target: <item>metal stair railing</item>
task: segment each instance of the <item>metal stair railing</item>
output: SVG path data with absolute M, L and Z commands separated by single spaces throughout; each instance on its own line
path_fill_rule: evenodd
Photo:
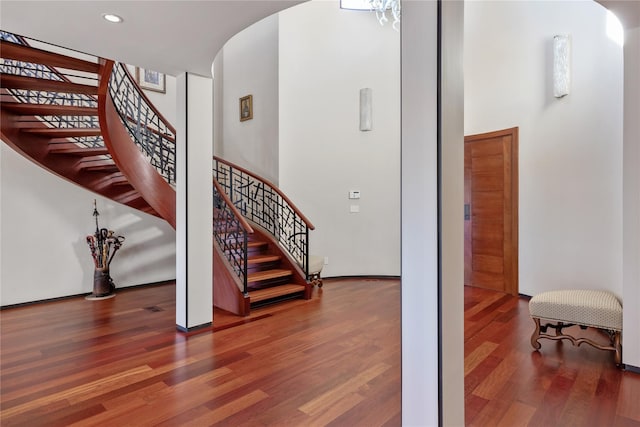
M 214 205 L 213 214 L 213 235 L 224 257 L 228 262 L 233 272 L 238 278 L 242 287 L 242 291 L 245 296 L 248 296 L 247 268 L 248 268 L 248 235 L 254 232 L 252 228 L 233 204 L 219 183 L 214 178 L 213 183 L 213 201 Z
M 11 101 L 17 101 L 22 103 L 67 106 L 75 106 L 97 108 L 97 97 L 91 95 L 74 93 L 60 93 L 56 92 L 26 89 L 6 89 L 7 93 L 2 93 L 2 98 L 12 97 Z M 0 58 L 0 73 L 9 74 L 48 80 L 71 82 L 97 82 L 97 77 L 91 77 L 84 75 L 64 73 L 57 69 L 46 65 L 3 58 Z M 66 116 L 56 115 L 38 116 L 37 121 L 42 122 L 53 128 L 99 128 L 98 116 L 90 116 L 70 115 Z M 104 142 L 101 136 L 82 136 L 68 138 L 77 145 L 88 148 L 104 147 Z M 0 30 L 0 40 L 25 46 L 31 46 L 27 38 Z M 75 51 L 68 50 L 71 54 Z
M 117 63 L 113 68 L 109 85 L 109 93 L 122 122 L 132 139 L 151 164 L 168 183 L 173 185 L 176 181 L 175 159 L 176 153 L 176 130 L 157 110 L 142 91 L 129 72 L 125 64 Z
M 144 94 L 127 69 L 125 64 L 118 63 L 113 68 L 109 84 L 109 92 L 123 124 L 134 142 L 150 163 L 169 184 L 175 184 L 175 150 L 176 130 L 157 110 Z M 49 91 L 22 89 L 7 89 L 2 94 L 3 101 L 8 100 L 21 103 L 98 108 L 98 100 L 96 96 L 76 93 L 61 93 Z M 56 68 L 41 64 L 2 58 L 0 62 L 0 72 L 10 74 L 49 80 L 79 83 L 98 83 L 98 77 L 93 77 L 81 72 L 75 74 L 63 72 Z M 54 128 L 99 128 L 99 117 L 89 115 L 52 115 L 50 116 L 36 116 L 36 120 Z M 105 147 L 103 136 L 81 136 L 67 138 L 78 146 L 88 148 Z M 0 39 L 7 42 L 30 46 L 27 38 L 0 30 Z M 64 53 L 74 57 L 80 53 L 66 48 Z M 37 42 L 45 47 L 47 43 Z M 103 158 L 110 159 L 108 154 Z M 99 58 L 92 56 L 97 62 Z
M 282 191 L 268 181 L 243 168 L 218 157 L 214 157 L 214 178 L 228 196 L 231 202 L 244 217 L 257 224 L 270 233 L 280 245 L 298 264 L 305 274 L 307 280 L 309 280 L 309 231 L 315 228 L 312 224 L 288 198 Z

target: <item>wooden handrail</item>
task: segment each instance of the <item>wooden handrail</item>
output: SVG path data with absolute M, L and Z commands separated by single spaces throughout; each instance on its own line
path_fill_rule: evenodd
M 132 186 L 137 190 L 151 207 L 175 229 L 176 225 L 176 195 L 173 189 L 147 160 L 131 138 L 121 121 L 118 113 L 108 93 L 109 82 L 114 62 L 109 60 L 101 60 L 101 76 L 98 88 L 98 103 L 99 117 L 103 138 L 113 160 Z
M 68 77 L 61 73 L 55 68 L 47 65 L 46 67 L 53 73 L 55 74 L 64 81 L 71 82 L 71 81 Z M 17 46 L 22 46 L 31 49 L 35 49 L 28 43 L 27 39 L 22 36 L 17 35 L 13 35 L 22 43 Z M 5 48 L 2 46 L 5 46 L 4 43 L 8 43 L 15 44 L 15 43 L 3 41 L 0 41 L 0 51 L 2 51 L 4 57 Z M 95 71 L 98 73 L 100 71 Z
M 298 215 L 310 230 L 314 230 L 316 228 L 297 207 L 280 189 L 268 180 L 261 177 L 242 167 L 228 161 L 216 156 L 212 157 L 221 163 L 225 164 L 233 168 L 237 169 L 246 174 L 266 184 L 272 188 L 293 210 L 296 215 Z
M 175 136 L 176 134 L 176 130 L 166 118 L 159 112 L 155 106 L 149 99 L 146 95 L 143 90 L 139 85 L 135 78 L 130 73 L 126 65 L 122 64 L 124 70 L 127 75 L 136 87 L 139 94 L 141 95 L 145 102 L 149 107 L 160 119 Z
M 98 85 L 98 96 L 108 96 L 108 91 L 111 72 L 115 63 L 113 61 L 100 58 L 99 61 L 99 69 L 98 76 L 99 74 Z
M 254 230 L 239 211 L 233 204 L 230 199 L 216 179 L 213 179 L 213 184 L 222 198 L 225 204 L 229 207 L 233 214 L 238 220 L 244 231 L 249 234 L 253 234 Z
M 27 45 L 20 45 L 12 42 L 0 41 L 0 46 L 3 58 L 26 62 L 41 64 L 48 64 L 49 67 L 56 67 L 94 73 L 99 73 L 99 64 L 61 54 L 54 53 Z

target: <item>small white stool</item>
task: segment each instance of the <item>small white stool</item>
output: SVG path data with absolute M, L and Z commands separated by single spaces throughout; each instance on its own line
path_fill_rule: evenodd
M 537 350 L 541 348 L 538 339 L 543 338 L 554 340 L 569 340 L 575 346 L 585 343 L 602 350 L 615 351 L 615 365 L 621 365 L 621 353 L 622 307 L 615 295 L 607 291 L 585 290 L 559 290 L 541 293 L 533 297 L 529 303 L 530 314 L 535 323 L 536 328 L 531 337 L 531 345 Z M 571 327 L 577 325 L 584 329 L 590 327 L 602 329 L 609 335 L 610 345 L 601 345 L 588 338 L 576 338 L 563 332 L 563 328 Z M 555 328 L 555 336 L 546 333 L 548 327 Z M 541 325 L 541 319 L 554 322 Z

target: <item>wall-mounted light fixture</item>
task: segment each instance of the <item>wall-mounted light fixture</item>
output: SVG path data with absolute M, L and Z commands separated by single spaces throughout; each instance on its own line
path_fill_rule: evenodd
M 556 98 L 560 98 L 569 94 L 571 77 L 570 79 L 571 41 L 570 36 L 566 35 L 555 35 L 553 42 L 553 93 Z
M 107 13 L 103 13 L 105 14 L 102 14 L 103 19 L 104 19 L 109 22 L 114 23 L 121 23 L 123 22 L 123 18 L 118 15 Z
M 360 131 L 372 131 L 372 88 L 364 88 L 360 90 Z

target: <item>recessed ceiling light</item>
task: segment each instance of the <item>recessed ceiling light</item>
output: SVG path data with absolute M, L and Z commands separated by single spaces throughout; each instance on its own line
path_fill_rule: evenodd
M 106 13 L 102 14 L 102 16 L 104 19 L 112 23 L 119 23 L 123 22 L 123 20 L 120 16 L 113 14 Z

